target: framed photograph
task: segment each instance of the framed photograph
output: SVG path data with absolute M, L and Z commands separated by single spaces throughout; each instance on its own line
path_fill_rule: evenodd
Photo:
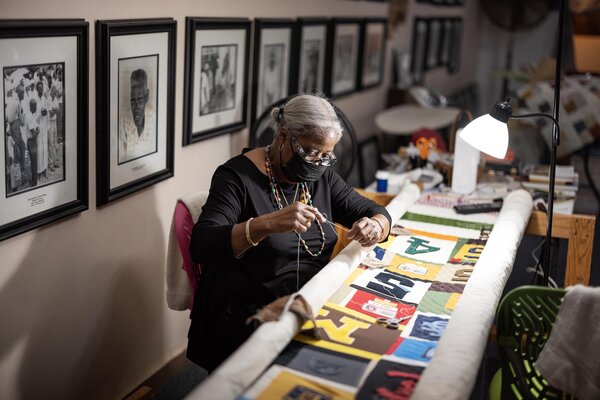
M 452 21 L 450 40 L 450 54 L 448 66 L 448 70 L 451 74 L 457 72 L 460 68 L 460 63 L 462 51 L 462 34 L 463 30 L 461 18 L 455 18 L 451 19 L 451 23 Z
M 266 110 L 277 101 L 287 97 L 295 91 L 297 63 L 294 58 L 297 53 L 294 47 L 296 43 L 296 25 L 293 20 L 283 19 L 256 19 L 254 27 L 254 60 L 252 92 L 253 98 L 251 117 L 252 123 Z
M 97 156 L 97 206 L 103 205 L 174 176 L 174 111 L 176 20 L 164 19 L 117 20 L 98 20 L 96 26 L 97 77 L 96 83 L 97 101 L 97 136 L 96 140 Z
M 298 68 L 297 93 L 324 93 L 326 88 L 325 78 L 327 65 L 326 66 L 327 34 L 328 24 L 327 19 L 321 18 L 300 18 L 298 21 L 298 37 L 299 43 L 297 47 L 299 53 L 297 57 L 298 63 Z
M 428 29 L 427 42 L 426 59 L 425 63 L 426 71 L 437 67 L 440 65 L 440 44 L 442 40 L 442 20 L 438 18 L 429 18 Z
M 414 19 L 412 40 L 411 63 L 411 71 L 413 75 L 413 83 L 418 84 L 422 83 L 424 79 L 424 75 L 426 58 L 428 27 L 428 19 L 418 17 Z
M 386 48 L 386 29 L 387 23 L 384 18 L 378 18 L 376 19 L 365 19 L 362 24 L 361 59 L 361 88 L 368 88 L 380 85 L 383 79 L 385 54 Z
M 328 96 L 337 97 L 349 94 L 357 90 L 359 84 L 358 75 L 360 35 L 361 31 L 361 20 L 349 18 L 337 18 L 330 21 L 329 40 L 330 51 L 327 52 L 331 58 L 329 74 L 330 73 Z
M 0 188 L 0 241 L 88 209 L 88 23 L 82 20 L 1 20 L 0 25 L 0 68 L 3 78 L 2 87 L 3 93 L 0 119 L 3 123 L 0 156 L 3 160 L 4 174 Z
M 247 84 L 250 37 L 250 20 L 242 18 L 231 19 L 186 17 L 185 73 L 184 86 L 184 107 L 183 146 L 206 139 L 245 128 L 247 124 Z
M 444 18 L 441 20 L 442 28 L 442 35 L 441 41 L 439 61 L 439 65 L 447 67 L 450 61 L 450 53 L 451 49 L 450 47 L 451 43 L 452 31 L 452 25 L 453 23 L 451 18 Z

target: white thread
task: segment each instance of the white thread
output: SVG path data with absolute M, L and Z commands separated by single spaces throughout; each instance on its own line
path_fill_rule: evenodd
M 330 226 L 338 239 L 339 239 L 339 235 L 338 235 L 336 230 L 335 227 L 339 227 L 342 230 L 346 232 L 349 232 L 349 230 L 343 226 L 334 222 L 329 220 L 327 215 L 326 213 L 322 213 L 323 217 L 325 218 L 325 222 L 327 222 Z
M 387 284 L 379 279 L 376 279 L 376 281 L 378 281 L 380 283 L 384 290 L 386 290 L 397 302 L 401 302 L 401 300 L 396 297 L 393 293 L 389 291 L 385 285 Z
M 296 280 L 296 292 L 300 291 L 299 290 L 299 269 L 300 251 L 300 236 L 298 235 L 297 254 L 297 261 Z
M 339 239 L 339 235 L 338 235 L 336 230 L 334 226 L 330 221 L 326 219 L 325 222 L 327 222 L 330 226 L 332 229 L 332 230 L 338 239 Z

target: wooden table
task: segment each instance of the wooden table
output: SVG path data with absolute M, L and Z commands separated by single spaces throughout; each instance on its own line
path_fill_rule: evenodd
M 567 261 L 564 286 L 566 287 L 577 284 L 589 285 L 591 276 L 591 267 L 594 237 L 594 230 L 596 217 L 591 215 L 573 214 L 555 214 L 553 218 L 552 233 L 552 237 L 564 239 L 568 239 Z M 547 214 L 540 211 L 534 211 L 530 219 L 527 227 L 526 234 L 545 236 L 547 227 Z

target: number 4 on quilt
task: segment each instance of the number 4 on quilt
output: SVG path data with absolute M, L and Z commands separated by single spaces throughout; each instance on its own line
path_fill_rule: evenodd
M 415 237 L 411 237 L 406 241 L 411 245 L 406 249 L 406 253 L 411 255 L 429 253 L 439 251 L 441 247 L 437 247 L 428 245 L 429 241 Z

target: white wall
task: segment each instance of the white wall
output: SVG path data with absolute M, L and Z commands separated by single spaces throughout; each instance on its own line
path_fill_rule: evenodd
M 164 262 L 167 235 L 176 198 L 188 192 L 208 188 L 213 171 L 246 143 L 246 132 L 222 136 L 185 147 L 181 145 L 185 16 L 280 17 L 315 16 L 386 16 L 386 3 L 333 0 L 180 0 L 174 1 L 152 0 L 32 0 L 12 2 L 1 0 L 0 7 L 1 18 L 83 18 L 90 22 L 89 82 L 89 133 L 90 209 L 78 215 L 31 232 L 0 242 L 0 397 L 8 399 L 34 398 L 55 399 L 82 398 L 121 398 L 185 347 L 189 322 L 187 313 L 168 310 L 164 300 Z M 175 177 L 100 209 L 95 208 L 95 93 L 94 20 L 142 17 L 174 17 L 178 23 L 177 45 L 175 141 Z M 377 88 L 343 98 L 337 103 L 349 116 L 360 135 L 367 136 L 373 129 L 373 114 L 383 108 L 389 73 L 388 66 L 384 83 Z
M 480 86 L 480 113 L 488 113 L 495 103 L 502 100 L 502 78 L 495 76 L 493 72 L 504 70 L 506 62 L 506 54 L 509 43 L 509 32 L 494 25 L 488 17 L 481 13 L 479 17 L 481 21 L 479 34 L 480 40 L 478 59 L 477 80 Z M 538 25 L 531 29 L 514 32 L 513 58 L 512 62 L 513 70 L 539 61 L 546 56 L 555 57 L 558 27 L 558 12 L 550 12 L 546 18 Z M 524 84 L 523 82 L 509 81 L 509 88 L 515 90 Z

